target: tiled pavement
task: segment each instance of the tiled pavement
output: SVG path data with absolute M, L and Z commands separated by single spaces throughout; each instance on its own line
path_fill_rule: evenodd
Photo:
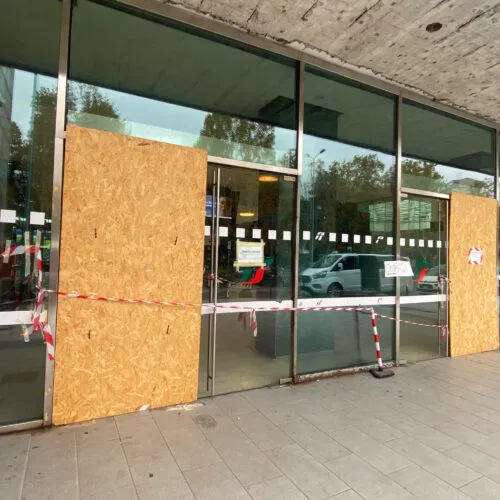
M 442 359 L 398 369 L 392 379 L 377 380 L 366 374 L 321 381 L 301 386 L 268 388 L 214 398 L 190 409 L 162 410 L 127 415 L 70 427 L 0 436 L 0 499 L 7 499 L 180 499 L 276 499 L 399 500 L 412 498 L 433 499 L 500 499 L 500 352 L 494 352 L 454 360 Z

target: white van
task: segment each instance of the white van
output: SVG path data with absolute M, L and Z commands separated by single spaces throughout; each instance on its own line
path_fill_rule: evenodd
M 345 254 L 333 253 L 323 256 L 310 267 L 302 271 L 299 276 L 300 287 L 311 294 L 332 297 L 337 297 L 347 293 L 360 292 L 364 290 L 378 291 L 388 293 L 395 293 L 395 278 L 385 278 L 384 262 L 394 260 L 395 256 L 386 254 L 363 254 L 349 253 Z M 409 283 L 412 278 L 406 278 Z M 406 286 L 406 282 L 402 287 Z

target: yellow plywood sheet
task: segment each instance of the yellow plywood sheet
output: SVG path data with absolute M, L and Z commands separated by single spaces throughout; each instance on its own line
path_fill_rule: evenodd
M 497 205 L 495 200 L 458 193 L 453 193 L 451 197 L 449 251 L 449 277 L 451 281 L 450 312 L 450 347 L 452 356 L 457 356 L 497 349 L 499 339 L 498 320 L 496 255 Z M 468 252 L 471 247 L 480 247 L 484 253 L 483 265 L 473 265 L 468 263 Z
M 205 197 L 207 155 L 204 151 L 78 127 L 69 127 L 66 138 L 59 289 L 116 297 L 170 300 L 191 303 L 200 303 L 202 280 Z M 60 297 L 58 309 L 53 420 L 54 424 L 63 424 L 134 411 L 143 405 L 158 407 L 191 401 L 197 398 L 200 320 L 200 308 L 189 309 L 86 301 Z

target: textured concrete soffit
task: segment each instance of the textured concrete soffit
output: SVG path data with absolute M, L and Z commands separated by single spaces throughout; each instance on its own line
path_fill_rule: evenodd
M 435 100 L 500 123 L 500 2 L 484 0 L 181 0 L 157 0 L 163 3 L 173 5 L 284 45 L 295 48 L 317 57 L 417 92 Z M 426 32 L 426 26 L 438 22 L 443 25 L 439 31 L 432 33 Z

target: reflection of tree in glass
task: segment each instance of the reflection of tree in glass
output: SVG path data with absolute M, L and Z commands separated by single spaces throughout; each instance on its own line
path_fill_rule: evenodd
M 416 187 L 424 190 L 447 193 L 453 191 L 460 191 L 470 193 L 475 195 L 489 197 L 493 196 L 494 185 L 493 176 L 487 177 L 481 180 L 475 179 L 468 177 L 467 171 L 463 169 L 463 177 L 456 180 L 447 181 L 443 175 L 439 173 L 437 169 L 440 165 L 427 161 L 406 159 L 402 161 L 403 184 L 409 187 Z
M 94 128 L 98 128 L 113 132 L 125 134 L 127 133 L 125 122 L 120 119 L 119 114 L 114 104 L 107 96 L 103 94 L 100 88 L 95 86 L 83 83 L 71 82 L 68 88 L 68 121 L 79 126 Z M 106 119 L 103 122 L 102 118 Z
M 203 126 L 200 132 L 200 137 L 196 142 L 195 147 L 206 149 L 211 155 L 265 164 L 274 164 L 275 160 L 274 146 L 275 140 L 275 135 L 273 126 L 215 113 L 210 113 L 205 118 Z
M 350 160 L 334 161 L 327 167 L 323 160 L 316 160 L 314 167 L 315 171 L 311 176 L 311 184 L 305 186 L 302 196 L 302 202 L 308 204 L 314 203 L 314 220 L 308 221 L 314 225 L 314 230 L 321 230 L 329 228 L 334 228 L 339 232 L 369 231 L 369 217 L 368 204 L 391 199 L 392 169 L 387 169 L 383 162 L 374 154 L 356 155 Z M 307 217 L 308 209 L 302 212 Z
M 9 188 L 9 206 L 15 207 L 18 212 L 22 214 L 29 210 L 41 211 L 47 214 L 51 213 L 54 155 L 55 113 L 57 93 L 55 88 L 42 87 L 35 92 L 33 100 L 32 122 L 26 138 L 22 138 L 22 133 L 19 127 L 14 121 L 11 125 L 11 145 L 10 149 L 8 182 Z M 83 115 L 97 115 L 116 119 L 117 127 L 123 131 L 124 127 L 114 106 L 96 87 L 83 84 L 71 84 L 68 89 L 68 111 Z M 29 194 L 32 203 L 27 207 L 24 202 Z M 85 126 L 85 122 L 79 121 L 81 125 Z

